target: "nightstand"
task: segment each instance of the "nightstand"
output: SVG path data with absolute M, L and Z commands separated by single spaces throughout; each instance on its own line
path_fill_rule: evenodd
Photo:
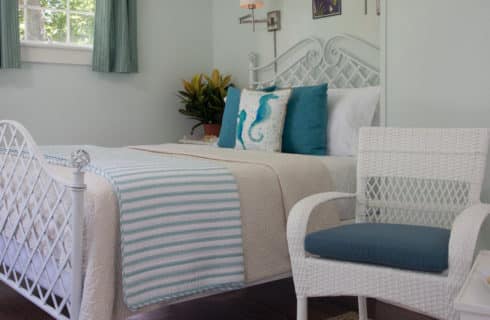
M 199 140 L 195 139 L 190 139 L 186 137 L 185 137 L 177 141 L 180 144 L 189 144 L 196 145 L 211 146 L 215 146 L 218 140 L 217 138 L 215 139 L 203 139 Z
M 460 312 L 461 320 L 486 320 L 490 319 L 490 286 L 486 286 L 484 277 L 482 273 L 483 270 L 490 271 L 490 251 L 482 251 L 479 255 L 467 279 L 455 301 L 454 306 L 457 311 Z

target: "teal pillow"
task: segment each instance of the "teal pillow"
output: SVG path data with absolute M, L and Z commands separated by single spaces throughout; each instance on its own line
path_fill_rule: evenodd
M 222 121 L 219 139 L 218 146 L 222 148 L 234 148 L 236 140 L 236 132 L 237 118 L 239 109 L 241 90 L 234 87 L 229 87 L 227 93 L 227 97 L 224 111 Z
M 234 148 L 236 141 L 236 134 L 237 120 L 239 109 L 241 93 L 240 89 L 233 87 L 229 87 L 227 93 L 227 98 L 223 115 L 220 134 L 218 144 L 219 147 L 224 148 Z M 277 88 L 275 87 L 264 88 L 263 91 L 268 92 L 273 91 Z
M 326 137 L 328 111 L 327 110 L 327 96 L 328 84 L 318 85 L 319 86 L 301 87 L 293 88 L 292 94 L 288 104 L 283 136 L 283 146 L 282 151 L 286 153 L 313 155 L 327 155 L 327 135 Z

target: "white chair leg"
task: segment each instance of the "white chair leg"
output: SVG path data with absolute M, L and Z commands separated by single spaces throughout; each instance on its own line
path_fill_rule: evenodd
M 297 299 L 297 320 L 308 320 L 308 305 L 307 298 L 299 297 Z
M 367 300 L 366 297 L 359 296 L 358 299 L 358 306 L 359 320 L 368 320 L 367 304 Z

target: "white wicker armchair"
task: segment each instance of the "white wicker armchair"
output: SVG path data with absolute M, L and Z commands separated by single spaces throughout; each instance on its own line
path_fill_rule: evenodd
M 367 319 L 366 296 L 386 301 L 439 319 L 460 319 L 453 307 L 453 301 L 471 267 L 475 255 L 480 232 L 490 210 L 489 206 L 479 202 L 488 150 L 489 137 L 487 129 L 417 129 L 367 128 L 361 130 L 359 148 L 357 194 L 328 193 L 315 195 L 302 200 L 292 209 L 288 223 L 288 239 L 294 280 L 298 302 L 298 320 L 307 320 L 307 298 L 322 296 L 358 296 L 360 320 Z M 357 202 L 356 222 L 371 223 L 388 223 L 433 226 L 451 230 L 449 249 L 449 271 L 442 274 L 424 273 L 371 265 L 330 260 L 314 257 L 305 252 L 304 244 L 309 218 L 314 208 L 323 203 L 344 198 L 355 198 Z

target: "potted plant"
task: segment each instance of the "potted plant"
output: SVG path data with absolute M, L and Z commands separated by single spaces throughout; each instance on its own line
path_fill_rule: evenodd
M 210 76 L 201 74 L 197 74 L 189 81 L 183 80 L 183 90 L 179 91 L 178 96 L 184 106 L 179 112 L 199 122 L 191 128 L 191 134 L 193 134 L 195 129 L 203 124 L 205 135 L 212 136 L 219 136 L 220 127 L 225 106 L 224 98 L 227 96 L 227 89 L 230 85 L 231 80 L 231 76 L 222 76 L 218 70 L 213 70 Z

